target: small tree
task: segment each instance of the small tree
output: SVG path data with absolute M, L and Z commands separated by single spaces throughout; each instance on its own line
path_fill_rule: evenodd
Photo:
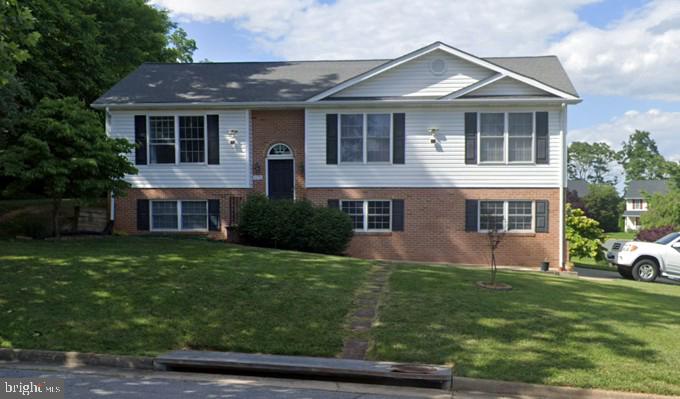
M 100 119 L 94 111 L 86 109 L 80 101 L 74 98 L 56 99 L 43 99 L 33 111 L 27 114 L 20 124 L 20 135 L 16 141 L 0 152 L 0 174 L 10 179 L 7 191 L 18 191 L 37 186 L 52 200 L 52 231 L 55 236 L 60 236 L 59 215 L 63 198 L 70 197 L 89 199 L 105 196 L 109 191 L 120 196 L 129 185 L 124 179 L 124 175 L 136 173 L 136 169 L 123 154 L 131 151 L 135 146 L 124 139 L 112 139 L 104 133 Z
M 584 257 L 596 259 L 601 259 L 603 255 L 601 250 L 604 236 L 604 231 L 599 227 L 599 223 L 595 220 L 588 218 L 582 210 L 572 208 L 570 204 L 566 204 L 566 236 L 569 246 L 569 253 L 570 257 Z
M 499 231 L 495 225 L 494 228 L 488 231 L 488 237 L 489 247 L 491 254 L 491 286 L 494 287 L 496 286 L 496 276 L 497 272 L 496 255 L 496 251 L 498 247 L 502 241 L 505 235 L 504 231 Z
M 658 193 L 646 197 L 648 204 L 648 211 L 641 214 L 641 224 L 644 229 L 648 229 L 669 226 L 676 228 L 680 228 L 680 190 L 673 185 L 667 194 L 662 194 Z

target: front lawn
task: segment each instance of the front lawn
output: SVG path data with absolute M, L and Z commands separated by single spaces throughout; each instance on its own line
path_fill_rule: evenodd
M 477 289 L 475 281 L 488 279 L 489 271 L 437 266 L 399 265 L 390 278 L 389 296 L 380 312 L 380 325 L 371 332 L 376 343 L 370 355 L 376 359 L 399 361 L 455 364 L 455 374 L 462 376 L 667 394 L 680 394 L 680 287 L 655 283 L 649 284 L 623 280 L 600 282 L 563 278 L 535 273 L 500 271 L 498 279 L 515 287 L 511 292 L 493 292 Z
M 364 281 L 369 262 L 348 258 L 244 247 L 198 239 L 112 237 L 103 239 L 64 241 L 0 241 L 0 347 L 87 351 L 122 354 L 154 355 L 164 351 L 183 348 L 326 356 L 335 356 L 342 348 L 344 317 L 349 310 L 354 290 Z

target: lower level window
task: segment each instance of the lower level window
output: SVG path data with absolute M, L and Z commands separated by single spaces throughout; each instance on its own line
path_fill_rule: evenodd
M 343 200 L 341 203 L 341 209 L 351 217 L 353 224 L 354 230 L 359 231 L 391 231 L 391 200 Z
M 479 231 L 487 231 L 495 229 L 501 231 L 522 231 L 526 232 L 534 230 L 534 203 L 531 201 L 479 201 Z
M 208 220 L 207 201 L 151 201 L 151 230 L 207 230 L 208 226 Z

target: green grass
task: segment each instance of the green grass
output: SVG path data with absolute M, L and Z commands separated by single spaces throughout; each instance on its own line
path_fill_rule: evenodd
M 190 348 L 283 354 L 334 356 L 341 350 L 344 318 L 351 306 L 352 294 L 365 278 L 369 262 L 347 258 L 243 247 L 199 239 L 113 237 L 104 239 L 54 241 L 0 241 L 0 346 L 31 349 L 72 350 L 124 354 L 153 355 L 173 349 Z
M 511 292 L 494 292 L 478 289 L 474 282 L 489 279 L 489 271 L 446 267 L 414 265 L 399 265 L 390 278 L 389 296 L 380 312 L 380 325 L 371 332 L 375 343 L 370 355 L 375 359 L 411 362 L 454 363 L 456 375 L 537 383 L 680 395 L 680 348 L 677 344 L 680 331 L 680 287 L 661 284 L 645 284 L 623 280 L 598 282 L 563 278 L 535 273 L 499 271 L 498 280 L 513 285 Z

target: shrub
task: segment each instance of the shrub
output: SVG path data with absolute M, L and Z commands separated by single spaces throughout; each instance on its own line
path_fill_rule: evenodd
M 339 210 L 319 207 L 314 207 L 309 201 L 272 201 L 259 193 L 248 197 L 241 208 L 239 223 L 239 232 L 245 241 L 252 244 L 261 246 L 304 251 L 334 254 L 339 254 L 344 251 L 352 235 L 352 224 L 350 218 Z
M 10 237 L 19 236 L 24 236 L 36 239 L 43 239 L 51 236 L 51 232 L 50 215 L 45 213 L 23 213 L 12 218 L 0 224 L 0 236 Z
M 653 242 L 666 235 L 671 233 L 676 230 L 671 226 L 665 226 L 663 227 L 651 228 L 647 229 L 643 229 L 638 232 L 634 240 L 640 241 Z
M 648 203 L 648 211 L 643 213 L 641 217 L 641 221 L 643 228 L 647 229 L 660 228 L 668 226 L 673 226 L 680 229 L 680 189 L 673 188 L 666 194 L 657 193 L 650 196 L 646 196 Z
M 591 219 L 586 216 L 583 210 L 572 208 L 570 204 L 566 205 L 566 237 L 568 241 L 569 253 L 570 257 L 578 257 L 600 259 L 603 255 L 601 249 L 604 233 L 596 220 Z

